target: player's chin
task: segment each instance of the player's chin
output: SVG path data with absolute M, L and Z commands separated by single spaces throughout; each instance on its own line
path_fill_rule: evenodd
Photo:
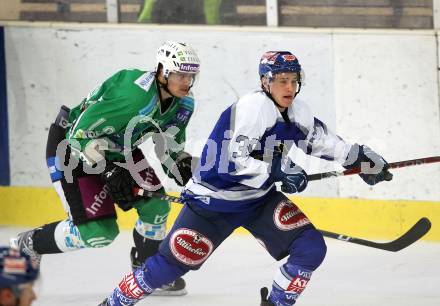
M 178 97 L 176 98 L 181 98 L 188 95 L 189 90 L 187 89 L 178 89 L 180 90 L 176 90 L 176 93 L 175 91 L 174 96 Z
M 282 100 L 281 106 L 282 105 L 284 107 L 289 107 L 293 102 L 294 97 L 292 96 L 283 96 L 281 100 Z

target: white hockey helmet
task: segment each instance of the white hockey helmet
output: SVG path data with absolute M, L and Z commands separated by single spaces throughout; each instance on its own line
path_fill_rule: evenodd
M 200 61 L 198 56 L 193 48 L 184 43 L 177 42 L 173 41 L 168 41 L 161 45 L 158 49 L 156 58 L 157 64 L 157 69 L 161 63 L 163 70 L 164 78 L 168 78 L 170 72 L 176 72 L 196 74 L 199 72 L 200 66 Z

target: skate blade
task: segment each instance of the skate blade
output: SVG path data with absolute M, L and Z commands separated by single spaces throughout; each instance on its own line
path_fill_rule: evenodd
M 156 290 L 151 293 L 151 296 L 180 296 L 187 295 L 188 293 L 185 288 L 181 290 L 177 290 L 173 291 L 168 290 Z

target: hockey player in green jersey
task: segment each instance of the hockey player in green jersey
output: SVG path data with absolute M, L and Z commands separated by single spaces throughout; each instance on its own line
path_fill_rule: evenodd
M 130 253 L 133 269 L 139 266 L 150 256 L 156 253 L 159 245 L 166 235 L 166 220 L 171 207 L 168 202 L 154 198 L 141 199 L 133 195 L 133 188 L 139 186 L 150 191 L 165 192 L 160 181 L 137 146 L 152 136 L 155 146 L 155 151 L 166 174 L 182 186 L 191 178 L 191 156 L 184 151 L 185 129 L 194 109 L 194 101 L 190 90 L 199 71 L 200 61 L 194 49 L 183 43 L 169 41 L 159 47 L 157 55 L 157 68 L 154 73 L 134 69 L 119 71 L 96 88 L 77 106 L 71 110 L 63 106 L 55 121 L 50 128 L 46 152 L 47 162 L 53 184 L 68 215 L 68 220 L 59 221 L 19 234 L 11 243 L 32 257 L 35 262 L 39 263 L 43 254 L 61 253 L 86 248 L 104 247 L 110 244 L 119 233 L 114 202 L 124 211 L 135 208 L 139 217 L 133 230 L 134 246 Z M 186 295 L 184 279 L 179 279 L 157 291 L 163 295 Z

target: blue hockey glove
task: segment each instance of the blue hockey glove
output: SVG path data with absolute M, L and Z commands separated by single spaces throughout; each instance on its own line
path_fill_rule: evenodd
M 289 167 L 286 167 L 283 171 L 281 168 L 281 156 L 274 156 L 272 165 L 271 170 L 271 176 L 275 182 L 282 182 L 281 191 L 288 193 L 299 193 L 305 190 L 306 186 L 307 188 L 308 180 L 307 173 L 299 166 L 294 164 L 290 159 L 288 162 Z
M 304 191 L 307 186 L 308 182 L 308 180 L 306 172 L 302 169 L 301 168 L 301 172 L 294 174 L 288 174 L 283 178 L 281 187 L 281 191 L 288 193 L 300 193 L 300 192 Z
M 382 181 L 391 181 L 393 177 L 392 173 L 388 172 L 389 165 L 384 158 L 372 150 L 368 146 L 362 145 L 354 144 L 351 149 L 346 160 L 342 166 L 347 169 L 361 168 L 361 172 L 359 175 L 366 183 L 370 185 L 374 185 Z M 365 163 L 368 165 L 365 168 Z

